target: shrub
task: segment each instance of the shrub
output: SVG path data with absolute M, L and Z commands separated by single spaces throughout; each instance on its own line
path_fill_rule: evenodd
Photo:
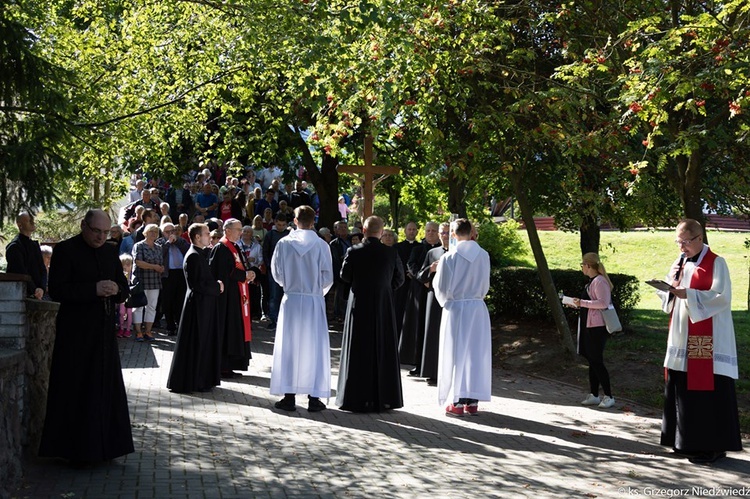
M 501 266 L 517 265 L 525 254 L 525 245 L 520 235 L 519 224 L 513 220 L 500 224 L 498 224 L 490 220 L 477 224 L 477 243 L 489 253 L 492 267 Z
M 517 319 L 521 318 L 552 321 L 552 314 L 543 291 L 537 269 L 510 267 L 493 267 L 490 278 L 490 290 L 486 299 L 491 315 L 495 318 L 505 317 Z M 633 310 L 640 299 L 638 278 L 623 274 L 608 274 L 614 285 L 612 299 L 624 329 L 627 328 Z M 552 277 L 558 292 L 563 291 L 566 295 L 576 297 L 580 296 L 587 279 L 577 270 L 551 270 Z M 571 324 L 577 320 L 578 311 L 564 306 L 566 317 Z

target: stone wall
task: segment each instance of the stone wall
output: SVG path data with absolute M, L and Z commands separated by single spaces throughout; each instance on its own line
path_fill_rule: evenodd
M 36 456 L 45 414 L 48 382 L 55 331 L 55 320 L 59 307 L 58 303 L 25 298 L 27 277 L 9 274 L 0 274 L 0 478 L 0 497 L 9 497 L 22 478 L 22 457 L 24 453 L 31 457 Z
M 0 477 L 0 497 L 10 497 L 10 493 L 21 478 L 22 474 L 21 460 L 22 450 L 22 429 L 21 425 L 23 404 L 23 377 L 24 353 L 5 350 L 0 350 Z
M 24 394 L 25 406 L 22 423 L 24 430 L 23 446 L 30 456 L 36 456 L 45 416 L 49 376 L 56 329 L 55 322 L 60 303 L 55 302 L 26 299 L 27 331 L 25 369 L 26 378 Z
M 0 474 L 3 478 L 0 482 L 0 497 L 8 497 L 21 478 L 22 471 L 21 462 L 23 438 L 22 420 L 24 407 L 25 363 L 25 302 L 23 297 L 25 293 L 26 285 L 24 281 L 14 281 L 0 281 Z

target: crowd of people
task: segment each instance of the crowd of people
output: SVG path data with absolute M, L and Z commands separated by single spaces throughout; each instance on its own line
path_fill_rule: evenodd
M 8 271 L 28 274 L 28 295 L 60 301 L 45 427 L 39 455 L 63 457 L 77 462 L 107 460 L 133 451 L 129 417 L 116 340 L 134 334 L 137 342 L 153 342 L 156 322 L 177 338 L 167 388 L 176 393 L 206 392 L 251 368 L 252 320 L 275 332 L 270 394 L 283 397 L 274 404 L 278 410 L 295 411 L 297 394 L 307 395 L 309 412 L 324 411 L 332 392 L 329 330 L 339 322 L 344 330 L 335 403 L 346 412 L 378 412 L 402 408 L 401 365 L 414 366 L 407 374 L 436 387 L 436 400 L 452 418 L 478 414 L 480 401 L 491 401 L 492 351 L 489 314 L 484 299 L 490 287 L 490 256 L 476 243 L 476 231 L 467 219 L 424 224 L 424 239 L 417 241 L 419 227 L 414 221 L 404 225 L 402 242 L 376 215 L 351 226 L 343 217 L 332 229 L 317 228 L 313 197 L 298 180 L 288 199 L 278 200 L 280 178 L 255 178 L 253 173 L 241 179 L 227 178 L 220 203 L 214 193 L 215 183 L 205 182 L 195 198 L 193 183 L 177 191 L 153 192 L 138 182 L 120 223 L 112 224 L 106 212 L 92 209 L 83 219 L 79 235 L 57 244 L 47 264 L 38 243 L 32 240 L 34 217 L 26 211 L 18 216 L 19 235 L 8 247 Z M 737 377 L 737 357 L 730 311 L 731 291 L 726 263 L 701 242 L 702 226 L 689 219 L 678 226 L 677 238 L 682 254 L 669 273 L 670 289 L 661 292 L 665 312 L 671 313 L 662 443 L 698 462 L 712 462 L 728 451 L 741 449 L 734 382 Z M 590 394 L 582 403 L 611 409 L 615 403 L 602 353 L 608 336 L 600 312 L 611 303 L 612 284 L 597 254 L 583 255 L 582 272 L 591 280 L 573 306 L 580 308 L 579 351 L 590 363 Z M 230 186 L 236 182 L 246 195 L 242 204 Z M 173 203 L 160 202 L 156 196 L 164 196 Z

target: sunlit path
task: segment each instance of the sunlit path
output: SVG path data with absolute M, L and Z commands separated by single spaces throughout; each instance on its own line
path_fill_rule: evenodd
M 255 323 L 251 370 L 208 393 L 192 395 L 171 394 L 166 387 L 174 340 L 163 335 L 152 345 L 120 340 L 125 380 L 130 403 L 136 452 L 106 465 L 76 471 L 56 462 L 35 464 L 27 473 L 26 484 L 18 497 L 227 498 L 301 496 L 305 497 L 621 497 L 679 493 L 676 489 L 689 489 L 689 496 L 709 495 L 704 489 L 750 486 L 750 456 L 747 451 L 733 454 L 713 467 L 696 467 L 658 447 L 660 413 L 619 400 L 613 411 L 580 407 L 581 388 L 496 370 L 491 404 L 480 404 L 480 416 L 449 419 L 435 401 L 435 389 L 422 381 L 403 376 L 405 408 L 390 413 L 361 415 L 337 411 L 331 398 L 328 410 L 315 414 L 306 411 L 306 397 L 298 395 L 298 412 L 285 413 L 275 410 L 268 391 L 273 335 Z M 331 341 L 336 375 L 340 334 L 332 332 Z

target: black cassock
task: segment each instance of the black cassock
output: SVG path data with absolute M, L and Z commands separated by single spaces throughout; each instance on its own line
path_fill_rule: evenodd
M 116 316 L 119 311 L 118 303 L 123 302 L 128 294 L 128 286 L 115 246 L 107 244 L 94 249 L 79 235 L 56 244 L 50 267 L 49 291 L 53 300 L 61 302 L 56 321 L 56 334 L 51 367 L 45 422 L 39 452 L 40 457 L 58 457 L 79 461 L 103 461 L 134 452 L 128 407 L 115 331 Z M 106 298 L 96 296 L 96 283 L 102 280 L 113 280 L 121 290 L 117 296 Z
M 395 292 L 396 317 L 398 334 L 400 335 L 402 330 L 404 315 L 412 279 L 407 272 L 407 266 L 412 249 L 419 243 L 412 241 L 405 240 L 396 244 L 395 246 L 404 268 L 405 278 L 404 282 Z
M 435 273 L 430 273 L 430 267 L 432 263 L 437 261 L 447 252 L 447 248 L 441 246 L 428 251 L 422 266 L 422 268 L 417 276 L 417 280 L 424 284 L 429 284 L 426 297 L 425 316 L 425 327 L 424 338 L 421 362 L 421 376 L 429 379 L 436 380 L 438 373 L 439 344 L 440 336 L 440 326 L 442 314 L 442 308 L 436 299 L 432 283 Z
M 210 265 L 214 278 L 221 280 L 224 284 L 224 291 L 218 299 L 216 324 L 220 340 L 221 356 L 221 371 L 239 370 L 244 371 L 248 369 L 251 356 L 249 341 L 245 341 L 244 330 L 244 322 L 242 312 L 242 301 L 238 283 L 245 281 L 247 271 L 236 268 L 234 254 L 221 242 L 212 247 L 210 259 Z M 244 255 L 241 250 L 237 248 L 238 253 L 244 264 Z
M 376 238 L 367 238 L 364 243 L 351 247 L 344 260 L 341 271 L 342 280 L 351 284 L 351 288 L 344 327 L 338 389 L 336 402 L 342 410 L 357 412 L 376 412 L 403 407 L 403 401 L 397 343 L 398 337 L 395 318 L 394 291 L 403 283 L 404 277 L 402 265 L 395 248 L 385 246 Z
M 179 324 L 178 335 L 167 386 L 170 390 L 180 393 L 188 393 L 194 391 L 204 391 L 220 384 L 220 365 L 221 361 L 219 339 L 216 324 L 217 303 L 220 292 L 219 284 L 213 275 L 209 265 L 207 251 L 194 245 L 186 253 L 183 268 L 188 288 L 185 297 L 182 316 Z
M 424 339 L 424 331 L 426 319 L 425 315 L 427 299 L 427 289 L 424 284 L 413 278 L 408 292 L 403 319 L 403 324 L 399 344 L 399 352 L 401 363 L 420 366 Z M 421 269 L 425 256 L 430 249 L 441 246 L 440 241 L 432 245 L 423 240 L 420 244 L 415 244 L 411 252 L 407 266 L 409 272 L 416 277 Z

